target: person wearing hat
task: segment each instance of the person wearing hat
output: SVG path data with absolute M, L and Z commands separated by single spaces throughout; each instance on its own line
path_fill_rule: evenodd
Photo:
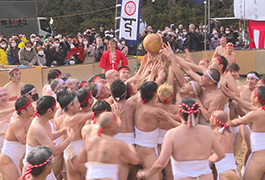
M 98 33 L 102 39 L 105 35 L 104 30 L 104 25 L 102 24 L 100 24 L 100 31 Z
M 216 31 L 215 31 L 211 34 L 213 34 L 213 37 L 211 39 L 210 46 L 210 50 L 215 50 L 220 44 L 220 40 L 218 36 L 218 32 Z
M 30 37 L 30 43 L 31 41 L 33 45 L 34 44 L 36 37 L 36 35 L 35 34 L 31 34 Z
M 111 69 L 113 69 L 118 70 L 120 62 L 121 60 L 121 66 L 125 66 L 128 65 L 128 61 L 126 57 L 121 51 L 116 49 L 117 43 L 114 39 L 111 39 L 109 42 L 110 49 L 105 52 L 104 53 L 101 58 L 99 65 L 102 69 L 103 74 L 104 73 Z

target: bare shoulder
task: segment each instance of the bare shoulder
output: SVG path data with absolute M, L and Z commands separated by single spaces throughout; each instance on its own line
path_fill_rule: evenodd
M 4 88 L 8 88 L 10 86 L 11 82 L 11 81 L 7 83 L 2 87 Z

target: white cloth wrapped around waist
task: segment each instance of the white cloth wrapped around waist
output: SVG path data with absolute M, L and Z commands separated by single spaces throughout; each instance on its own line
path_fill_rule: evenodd
M 265 136 L 265 132 L 255 132 L 251 131 L 250 127 L 247 125 L 248 128 L 250 132 L 250 137 L 251 149 L 252 153 L 256 151 L 263 150 L 265 149 L 265 140 L 264 142 Z
M 59 137 L 52 142 L 55 142 L 55 146 L 57 146 L 57 145 L 62 143 L 63 142 L 61 138 L 62 137 Z M 51 129 L 52 133 L 56 132 L 57 131 L 53 128 L 53 124 L 50 120 L 49 122 Z
M 165 135 L 166 134 L 168 130 L 160 129 L 159 130 L 159 135 L 158 140 L 158 144 L 163 144 L 164 139 Z
M 176 161 L 172 156 L 171 158 L 172 171 L 173 173 L 174 179 L 180 178 L 193 177 L 198 177 L 205 174 L 211 173 L 211 169 L 209 167 L 209 159 L 205 160 L 187 161 Z
M 118 164 L 110 164 L 95 162 L 89 162 L 84 165 L 87 167 L 86 179 L 96 179 L 105 178 L 109 178 L 113 180 L 118 180 Z
M 113 136 L 113 138 L 119 140 L 123 141 L 127 144 L 134 144 L 134 132 L 130 132 L 132 133 L 119 133 Z
M 74 141 L 70 143 L 64 151 L 64 155 L 63 156 L 66 161 L 73 158 L 73 157 L 78 155 L 83 146 L 84 142 L 83 139 L 79 139 L 79 140 Z
M 24 155 L 26 148 L 27 147 L 19 142 L 15 141 L 9 141 L 5 139 L 4 141 L 3 150 L 2 148 L 2 153 L 9 157 L 13 162 L 17 168 L 20 177 L 21 174 L 21 170 L 19 166 L 20 162 Z
M 222 111 L 226 112 L 226 113 L 229 117 L 230 113 L 229 102 L 225 103 L 227 104 L 224 104 L 224 110 Z
M 26 162 L 27 155 L 36 147 L 29 146 L 27 143 L 26 146 L 26 152 L 24 160 L 23 158 L 23 163 L 26 168 L 28 167 L 27 160 Z M 46 180 L 57 180 L 57 179 L 54 174 L 52 170 L 51 172 L 46 178 Z
M 159 133 L 159 128 L 158 128 L 153 131 L 149 132 L 145 132 L 140 130 L 135 126 L 135 144 L 146 147 L 152 148 L 156 148 L 157 146 L 158 139 Z
M 218 175 L 224 172 L 231 170 L 237 170 L 237 167 L 235 163 L 235 158 L 233 154 L 234 153 L 226 153 L 225 156 L 226 157 L 217 162 L 215 162 L 215 164 L 217 171 Z

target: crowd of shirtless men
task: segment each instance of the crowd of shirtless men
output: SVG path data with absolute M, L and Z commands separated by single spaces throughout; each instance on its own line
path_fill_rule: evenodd
M 127 66 L 120 67 L 118 71 L 112 70 L 105 72 L 105 80 L 99 75 L 94 75 L 87 80 L 76 79 L 66 72 L 61 73 L 58 69 L 51 69 L 48 74 L 48 83 L 42 88 L 42 97 L 39 96 L 34 84 L 24 84 L 20 82 L 22 74 L 19 69 L 13 69 L 8 72 L 10 80 L 4 87 L 0 87 L 0 170 L 3 180 L 31 179 L 36 180 L 44 179 L 53 180 L 59 179 L 70 180 L 131 180 L 135 179 L 164 180 L 209 180 L 213 179 L 228 180 L 259 180 L 264 178 L 265 168 L 265 92 L 265 78 L 254 71 L 248 72 L 245 85 L 240 85 L 238 80 L 239 66 L 228 58 L 217 54 L 209 61 L 203 58 L 198 65 L 193 62 L 188 53 L 185 59 L 174 54 L 169 45 L 164 44 L 159 55 L 147 54 L 141 61 L 140 68 L 133 74 Z M 242 171 L 238 172 L 235 158 L 244 140 L 248 149 L 245 151 Z M 44 156 L 33 156 L 39 146 L 48 153 Z M 224 52 L 233 46 L 229 44 L 218 49 Z

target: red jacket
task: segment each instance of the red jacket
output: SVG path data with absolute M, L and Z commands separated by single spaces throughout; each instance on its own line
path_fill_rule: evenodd
M 111 69 L 113 69 L 118 70 L 120 62 L 121 60 L 121 66 L 126 66 L 128 65 L 128 61 L 125 55 L 119 50 L 115 50 L 115 58 L 113 59 L 111 59 L 110 52 L 110 50 L 106 50 L 108 51 L 105 51 L 101 58 L 99 65 L 99 67 L 103 68 L 103 70 L 104 68 L 106 72 L 107 71 Z

